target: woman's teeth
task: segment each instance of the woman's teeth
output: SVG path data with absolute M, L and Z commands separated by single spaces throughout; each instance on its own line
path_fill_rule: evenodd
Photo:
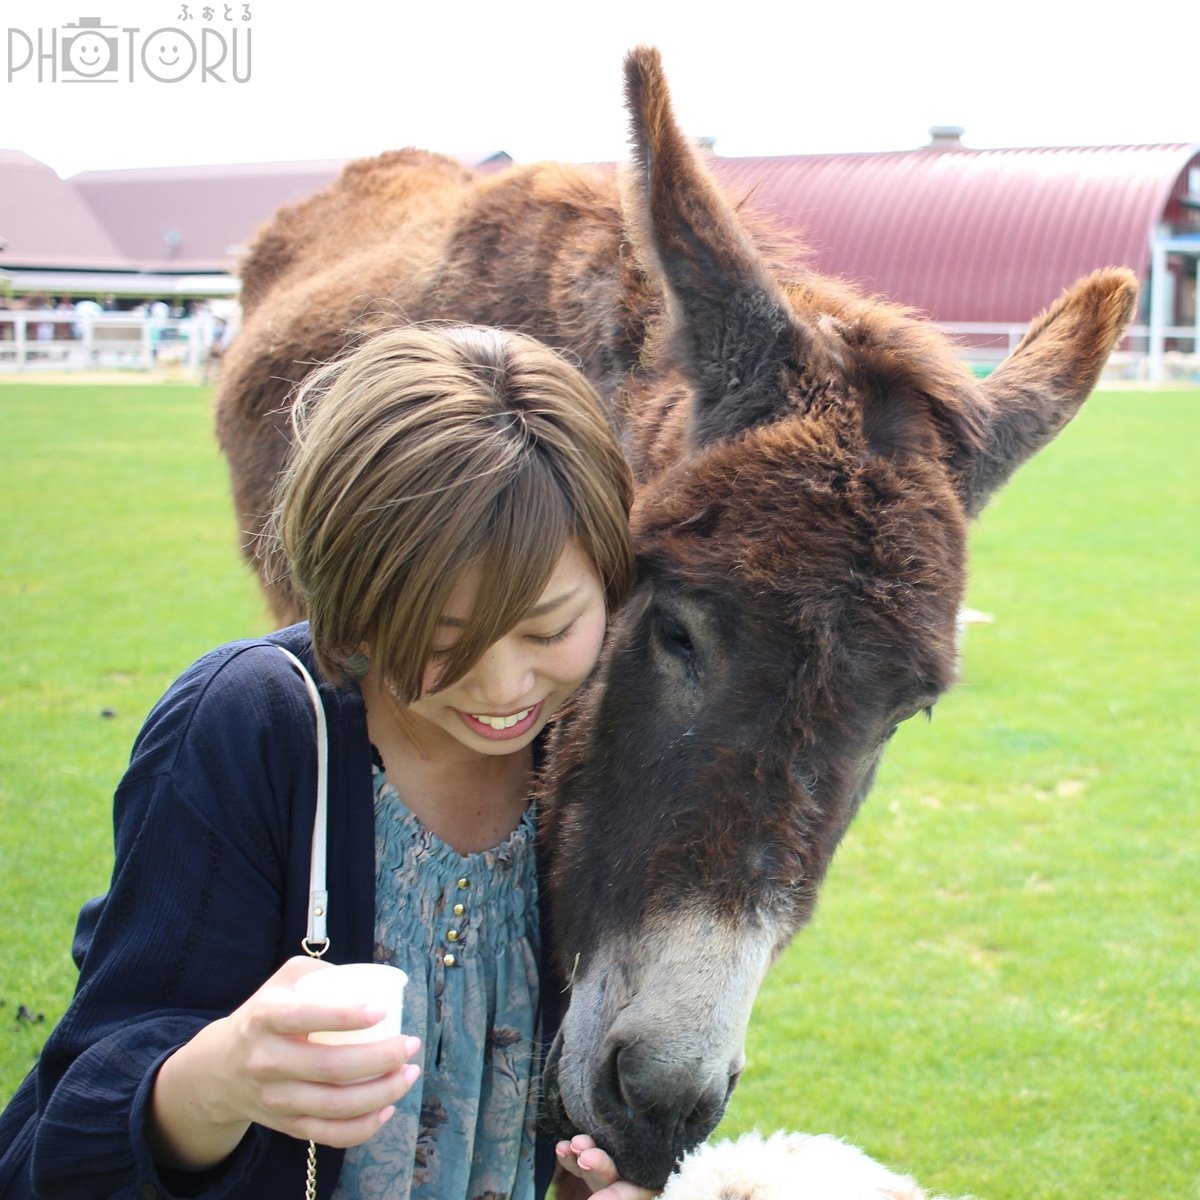
M 503 730 L 511 728 L 527 718 L 532 710 L 528 709 L 511 715 L 502 717 L 477 714 L 470 714 L 474 720 L 489 726 L 495 730 Z

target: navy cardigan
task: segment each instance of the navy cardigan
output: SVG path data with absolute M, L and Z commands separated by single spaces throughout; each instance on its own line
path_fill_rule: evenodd
M 209 1172 L 160 1172 L 152 1161 L 142 1133 L 153 1078 L 160 1064 L 208 1023 L 241 1005 L 288 958 L 299 953 L 305 935 L 316 762 L 313 712 L 302 680 L 272 642 L 286 646 L 313 670 L 307 625 L 298 625 L 262 640 L 231 643 L 203 657 L 179 678 L 147 718 L 114 799 L 115 863 L 110 890 L 81 911 L 72 952 L 81 973 L 73 1001 L 0 1121 L 0 1197 L 87 1200 L 183 1196 L 294 1200 L 303 1195 L 307 1144 L 253 1124 L 233 1156 Z M 374 937 L 374 827 L 371 754 L 361 693 L 320 684 L 329 727 L 328 929 L 330 962 L 371 961 Z M 342 1150 L 318 1149 L 318 1196 L 329 1197 L 340 1169 Z M 552 1146 L 539 1146 L 537 1193 L 544 1193 L 553 1164 Z

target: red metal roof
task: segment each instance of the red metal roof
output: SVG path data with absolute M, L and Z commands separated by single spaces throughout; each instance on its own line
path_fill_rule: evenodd
M 979 150 L 933 146 L 904 152 L 771 158 L 714 158 L 710 161 L 722 182 L 799 234 L 814 253 L 817 267 L 947 322 L 1026 322 L 1076 278 L 1104 265 L 1127 265 L 1147 279 L 1150 233 L 1161 223 L 1186 219 L 1178 198 L 1187 191 L 1188 168 L 1200 165 L 1200 145 L 1137 145 L 1129 146 Z
M 100 270 L 130 270 L 133 266 L 82 198 L 70 190 L 50 167 L 16 150 L 0 150 L 0 239 L 4 243 L 0 259 L 0 269 L 25 267 Z
M 818 267 L 948 322 L 1025 322 L 1071 281 L 1097 267 L 1124 263 L 1147 280 L 1149 235 L 1161 223 L 1200 229 L 1200 212 L 1181 207 L 1190 168 L 1200 168 L 1198 145 L 1131 146 L 990 150 L 937 146 L 903 152 L 768 158 L 710 158 L 721 180 L 799 234 L 813 250 Z M 241 247 L 279 205 L 305 197 L 332 181 L 344 162 L 331 161 L 86 172 L 64 182 L 48 167 L 16 151 L 0 151 L 0 237 L 8 241 L 0 267 L 149 270 L 176 272 L 229 271 Z M 501 154 L 459 156 L 482 171 L 496 170 L 510 160 Z
M 89 171 L 71 177 L 65 182 L 83 198 L 128 257 L 144 270 L 171 272 L 233 271 L 239 254 L 259 227 L 282 205 L 302 200 L 332 183 L 349 159 L 332 160 Z M 456 156 L 465 163 L 487 172 L 511 161 L 507 154 L 501 153 Z
M 178 273 L 233 272 L 239 251 L 279 206 L 305 198 L 332 183 L 348 160 L 88 171 L 64 181 L 47 165 L 17 150 L 0 149 L 0 268 L 139 271 Z M 486 173 L 512 162 L 505 152 L 458 156 L 462 162 Z
M 90 171 L 70 177 L 65 183 L 93 211 L 128 258 L 145 271 L 232 271 L 239 252 L 258 228 L 281 205 L 301 199 L 328 185 L 339 173 L 345 160 L 326 161 Z

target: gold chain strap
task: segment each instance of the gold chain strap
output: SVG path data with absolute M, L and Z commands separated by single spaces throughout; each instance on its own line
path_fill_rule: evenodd
M 310 1141 L 308 1147 L 306 1178 L 306 1200 L 316 1200 L 316 1142 Z
M 305 1200 L 317 1200 L 316 1179 L 317 1151 L 315 1141 L 310 1140 L 308 1144 L 305 1191 Z M 307 955 L 312 958 L 320 960 L 327 951 L 329 946 L 329 939 L 325 940 L 324 945 L 318 949 L 310 944 L 306 937 L 301 944 Z

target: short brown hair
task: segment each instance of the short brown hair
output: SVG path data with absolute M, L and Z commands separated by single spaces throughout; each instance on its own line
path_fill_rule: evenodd
M 602 580 L 610 613 L 633 585 L 633 557 L 627 518 L 633 494 L 630 473 L 595 391 L 578 370 L 545 346 L 525 336 L 479 326 L 402 327 L 371 336 L 342 359 L 317 369 L 302 385 L 294 409 L 295 445 L 280 481 L 274 526 L 279 548 L 310 621 L 317 665 L 327 677 L 344 680 L 354 674 L 354 658 L 367 644 L 375 669 L 402 700 L 418 698 L 437 620 L 457 579 L 469 568 L 480 567 L 481 586 L 466 626 L 438 678 L 439 688 L 460 679 L 493 643 L 516 624 L 541 595 L 568 541 L 574 538 Z

